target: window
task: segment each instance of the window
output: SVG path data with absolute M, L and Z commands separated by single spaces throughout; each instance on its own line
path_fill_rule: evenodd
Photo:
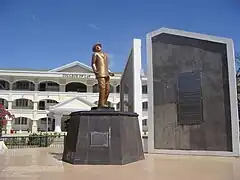
M 68 83 L 65 88 L 66 88 L 65 91 L 68 92 L 87 92 L 87 86 L 85 84 L 77 82 L 71 82 L 73 83 Z
M 147 119 L 143 119 L 142 121 L 142 125 L 145 126 L 147 126 Z
M 4 99 L 0 99 L 0 104 L 4 105 L 5 101 Z
M 15 82 L 13 85 L 13 90 L 23 90 L 30 91 L 34 91 L 35 84 L 31 82 L 27 81 L 17 81 L 19 82 Z
M 116 93 L 120 93 L 120 86 L 119 84 L 116 88 Z
M 147 111 L 148 109 L 148 102 L 144 102 L 143 101 L 142 106 L 143 111 Z
M 41 110 L 45 110 L 45 101 L 40 101 L 38 105 L 38 109 Z
M 46 124 L 47 120 L 47 118 L 42 118 L 41 120 L 41 124 Z M 52 119 L 48 118 L 48 124 L 51 124 L 51 120 Z
M 47 100 L 47 103 L 54 104 L 58 102 L 54 100 Z
M 120 103 L 121 102 L 117 103 L 116 108 L 116 109 L 120 109 Z
M 6 110 L 7 108 L 8 110 L 8 102 L 4 99 L 0 99 L 0 104 L 2 104 Z
M 111 84 L 110 87 L 109 92 L 112 93 L 114 92 L 114 88 Z
M 148 94 L 148 90 L 147 85 L 143 85 L 142 88 L 142 94 Z
M 27 107 L 28 105 L 28 100 L 26 99 L 17 99 L 16 102 L 16 106 L 19 107 Z
M 48 82 L 43 82 L 39 84 L 39 91 L 59 91 L 59 84 L 55 82 L 47 81 Z
M 1 80 L 0 81 L 0 90 L 9 90 L 9 83 L 7 81 Z
M 33 102 L 31 100 L 25 99 L 18 99 L 16 100 L 15 100 L 13 105 L 13 109 L 22 109 L 20 108 L 25 109 L 33 109 Z
M 24 117 L 19 117 L 15 119 L 15 124 L 18 125 L 27 125 L 28 123 L 28 118 Z
M 92 88 L 93 92 L 94 93 L 98 93 L 99 91 L 98 84 L 94 84 L 96 85 L 93 85 L 93 90 Z

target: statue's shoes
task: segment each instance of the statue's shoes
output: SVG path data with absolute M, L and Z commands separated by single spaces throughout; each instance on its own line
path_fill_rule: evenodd
M 109 106 L 106 105 L 99 105 L 99 107 L 103 107 L 104 108 Z

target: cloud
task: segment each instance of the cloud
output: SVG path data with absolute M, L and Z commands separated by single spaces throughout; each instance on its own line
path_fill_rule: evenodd
M 34 21 L 36 21 L 36 17 L 33 13 L 31 16 L 31 19 Z
M 93 29 L 99 29 L 97 25 L 92 23 L 89 23 L 88 26 L 89 27 Z

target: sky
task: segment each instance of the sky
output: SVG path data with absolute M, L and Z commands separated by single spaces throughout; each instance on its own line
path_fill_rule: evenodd
M 133 38 L 138 38 L 142 40 L 142 64 L 146 70 L 146 56 L 145 41 L 147 33 L 162 27 L 171 28 L 225 37 L 233 39 L 235 44 L 235 50 L 240 52 L 240 0 L 142 0 L 123 0 L 119 1 L 115 0 L 56 0 L 0 0 L 0 68 L 17 68 L 52 69 L 77 60 L 90 66 L 92 52 L 91 49 L 93 44 L 97 42 L 101 42 L 104 50 L 109 56 L 111 70 L 117 72 L 123 71 L 125 65 L 131 48 Z

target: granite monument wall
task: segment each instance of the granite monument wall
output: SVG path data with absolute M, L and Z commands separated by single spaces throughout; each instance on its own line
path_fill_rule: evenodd
M 149 104 L 149 112 L 148 116 L 149 122 L 149 139 L 148 146 L 149 152 L 166 153 L 200 154 L 219 155 L 239 155 L 239 126 L 238 122 L 236 88 L 235 68 L 233 42 L 229 39 L 193 33 L 170 29 L 162 28 L 147 35 L 148 72 Z

